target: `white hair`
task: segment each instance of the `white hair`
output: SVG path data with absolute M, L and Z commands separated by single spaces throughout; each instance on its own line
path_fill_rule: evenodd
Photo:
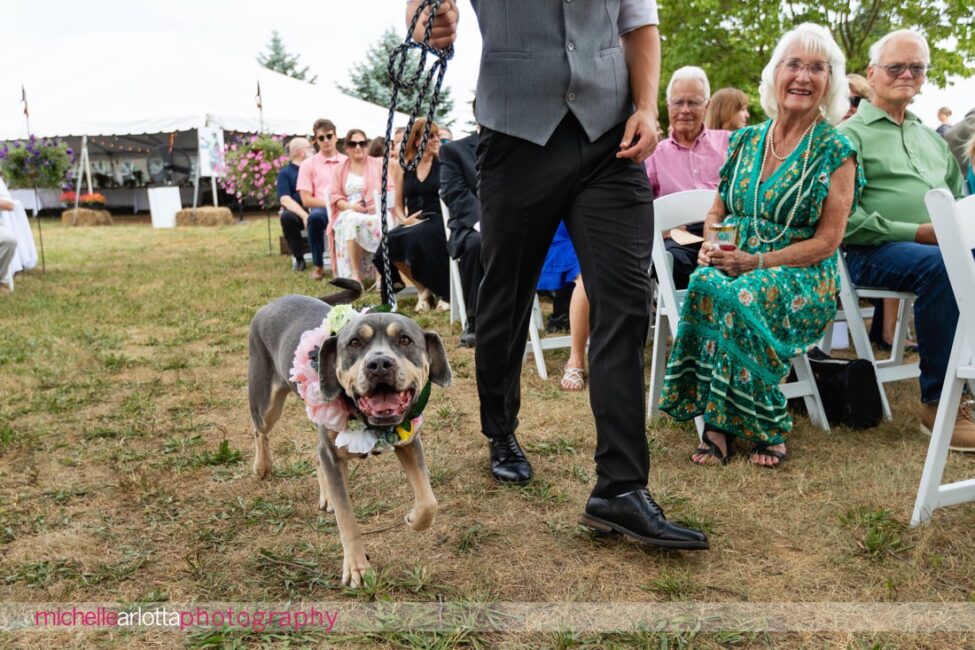
M 666 99 L 669 101 L 671 97 L 673 87 L 676 82 L 682 80 L 699 80 L 703 85 L 705 101 L 710 100 L 710 86 L 708 78 L 705 72 L 702 68 L 695 66 L 685 66 L 676 70 L 671 77 L 666 90 Z
M 880 57 L 883 51 L 892 40 L 902 37 L 912 37 L 920 44 L 923 52 L 925 66 L 930 63 L 930 53 L 928 44 L 924 36 L 912 30 L 906 29 L 902 29 L 888 33 L 872 45 L 869 50 L 869 64 L 875 66 L 879 64 Z
M 775 85 L 775 72 L 789 47 L 798 42 L 805 53 L 824 56 L 829 66 L 829 79 L 827 88 L 820 105 L 820 110 L 827 121 L 834 125 L 840 122 L 849 110 L 849 85 L 846 78 L 845 67 L 846 57 L 827 29 L 814 23 L 803 23 L 782 36 L 775 48 L 769 62 L 763 70 L 759 89 L 761 104 L 769 118 L 777 118 L 778 106 Z

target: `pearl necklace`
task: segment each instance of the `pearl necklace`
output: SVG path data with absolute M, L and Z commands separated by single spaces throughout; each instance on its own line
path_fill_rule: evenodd
M 809 137 L 803 157 L 803 165 L 795 200 L 783 228 L 778 235 L 771 239 L 765 240 L 759 232 L 757 224 L 759 212 L 759 187 L 762 181 L 768 150 L 772 151 L 773 156 L 780 160 L 785 160 L 776 155 L 773 148 L 773 135 L 775 127 L 775 121 L 771 124 L 767 141 L 764 150 L 758 178 L 754 190 L 753 210 L 751 225 L 756 238 L 760 243 L 771 244 L 781 239 L 790 228 L 802 196 L 803 185 L 806 175 L 811 149 L 812 140 L 811 133 L 818 121 L 818 117 L 805 130 L 799 142 L 801 144 L 803 138 Z
M 775 149 L 774 134 L 774 123 L 772 128 L 771 128 L 768 136 L 769 144 L 769 149 L 773 157 L 777 160 L 781 162 L 786 160 L 791 153 L 787 154 L 784 156 L 779 156 Z M 809 131 L 808 127 L 805 133 L 804 131 L 804 137 Z M 798 142 L 796 146 L 798 146 Z

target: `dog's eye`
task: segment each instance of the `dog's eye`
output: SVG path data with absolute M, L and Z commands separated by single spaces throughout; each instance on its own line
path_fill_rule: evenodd
M 407 346 L 412 344 L 413 342 L 411 338 L 405 335 L 402 335 L 399 340 L 399 345 L 403 346 Z
M 348 343 L 348 347 L 357 349 L 361 348 L 362 344 L 361 340 L 358 338 L 352 338 Z

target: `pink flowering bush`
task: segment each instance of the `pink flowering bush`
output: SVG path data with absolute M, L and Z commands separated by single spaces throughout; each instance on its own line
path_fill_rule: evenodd
M 278 171 L 289 162 L 280 136 L 260 135 L 244 136 L 241 141 L 231 144 L 227 149 L 225 158 L 226 166 L 226 174 L 221 181 L 223 188 L 240 202 L 247 199 L 255 201 L 264 209 L 277 206 L 276 183 Z

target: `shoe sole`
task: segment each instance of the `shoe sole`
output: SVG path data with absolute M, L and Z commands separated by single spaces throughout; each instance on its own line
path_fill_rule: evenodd
M 975 447 L 958 447 L 949 445 L 949 451 L 953 451 L 961 453 L 975 453 Z M 920 431 L 929 438 L 933 435 L 930 429 L 925 426 L 922 423 L 919 427 Z
M 604 533 L 617 533 L 635 542 L 656 547 L 689 550 L 709 550 L 709 542 L 684 542 L 658 539 L 646 537 L 635 533 L 617 524 L 584 513 L 580 520 L 581 524 Z
M 498 477 L 492 473 L 491 476 L 494 482 L 504 485 L 524 486 L 531 482 L 532 478 L 522 481 L 518 481 L 504 480 Z

